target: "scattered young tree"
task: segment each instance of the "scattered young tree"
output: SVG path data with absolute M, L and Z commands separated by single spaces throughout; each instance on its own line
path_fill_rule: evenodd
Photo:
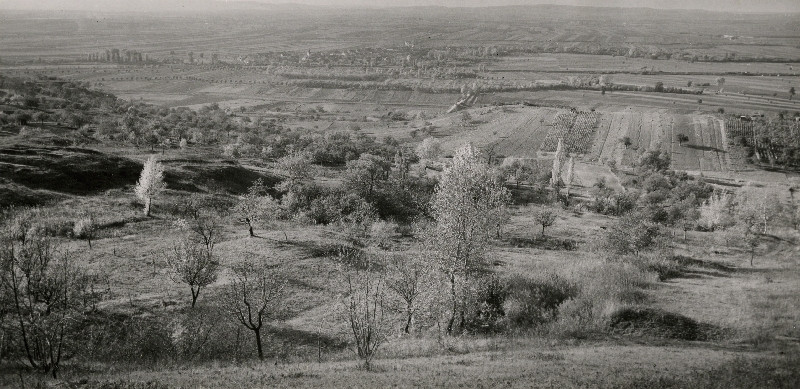
M 261 331 L 265 322 L 278 319 L 285 309 L 285 282 L 278 279 L 278 276 L 266 268 L 253 263 L 241 263 L 231 267 L 232 279 L 230 283 L 223 292 L 224 306 L 237 322 L 253 332 L 259 359 L 264 361 L 264 354 L 261 335 Z
M 541 236 L 545 236 L 545 228 L 553 225 L 556 221 L 557 213 L 554 209 L 550 208 L 541 208 L 536 211 L 534 215 L 534 219 L 538 224 L 542 226 Z
M 254 226 L 274 218 L 278 208 L 278 203 L 268 194 L 264 181 L 258 178 L 249 189 L 247 194 L 241 197 L 236 205 L 232 209 L 233 213 L 237 215 L 245 222 L 248 227 L 249 236 L 255 237 Z
M 401 303 L 395 309 L 404 315 L 403 333 L 409 334 L 417 313 L 426 306 L 425 301 L 432 288 L 431 281 L 432 276 L 429 264 L 417 255 L 405 256 L 389 253 L 386 257 L 386 280 L 387 288 L 394 293 Z
M 686 135 L 682 133 L 680 133 L 676 136 L 679 143 L 679 146 L 682 146 L 683 143 L 689 141 L 689 137 Z
M 620 144 L 621 142 L 624 146 L 626 150 L 632 145 L 632 140 L 630 137 L 626 136 L 622 138 L 620 138 Z
M 138 182 L 135 188 L 135 193 L 138 198 L 144 202 L 144 213 L 148 218 L 150 215 L 152 199 L 161 193 L 165 189 L 164 176 L 164 166 L 158 161 L 154 155 L 148 158 L 144 165 Z
M 347 290 L 343 303 L 350 331 L 353 338 L 353 352 L 363 361 L 365 370 L 371 370 L 371 362 L 377 350 L 386 341 L 390 327 L 385 275 L 377 270 L 371 260 L 371 255 L 367 255 L 367 262 L 363 268 L 357 268 L 344 271 L 344 279 Z
M 202 289 L 216 281 L 220 265 L 208 246 L 201 246 L 194 243 L 191 239 L 187 238 L 182 240 L 174 245 L 172 252 L 167 255 L 166 262 L 169 266 L 170 270 L 170 276 L 174 282 L 186 284 L 190 287 L 191 295 L 191 307 L 194 308 L 197 300 Z
M 73 236 L 78 239 L 86 239 L 89 245 L 89 248 L 92 249 L 92 240 L 94 236 L 96 228 L 93 218 L 89 217 L 83 217 L 76 221 L 73 227 Z
M 469 283 L 473 273 L 481 266 L 484 252 L 488 249 L 488 240 L 492 230 L 497 229 L 496 211 L 510 200 L 509 194 L 493 173 L 480 159 L 477 152 L 470 143 L 456 151 L 452 164 L 444 170 L 434 195 L 431 206 L 436 223 L 430 234 L 430 246 L 439 268 L 448 279 L 451 310 L 446 329 L 448 334 L 453 334 L 463 329 L 467 299 L 466 287 Z
M 716 79 L 716 83 L 719 89 L 718 88 L 718 93 L 722 93 L 725 82 L 726 81 L 724 77 L 719 77 Z
M 663 82 L 659 81 L 657 82 L 656 83 L 654 89 L 655 92 L 663 92 L 664 90 L 664 86 Z
M 792 100 L 794 95 L 796 94 L 796 92 L 795 87 L 790 87 L 789 92 L 790 100 Z

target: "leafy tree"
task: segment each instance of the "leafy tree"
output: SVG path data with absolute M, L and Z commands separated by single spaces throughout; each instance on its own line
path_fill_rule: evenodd
M 288 190 L 288 188 L 298 184 L 302 181 L 311 177 L 312 172 L 311 157 L 306 153 L 302 153 L 295 152 L 278 159 L 276 167 L 287 175 L 287 180 L 282 185 L 284 190 Z
M 565 182 L 566 194 L 568 200 L 571 188 L 573 184 L 575 177 L 574 165 L 575 165 L 573 157 L 570 157 L 567 162 L 567 169 L 564 180 Z
M 724 77 L 719 77 L 716 79 L 716 83 L 719 89 L 718 88 L 718 93 L 721 93 L 723 90 L 724 85 L 726 80 L 725 79 Z
M 379 156 L 368 154 L 363 154 L 356 160 L 346 162 L 347 169 L 344 176 L 345 187 L 363 197 L 369 201 L 375 198 L 375 193 L 379 188 L 379 186 L 389 178 L 389 174 L 391 167 L 388 161 Z
M 634 214 L 629 214 L 619 219 L 609 228 L 605 238 L 607 249 L 611 252 L 618 254 L 634 254 L 638 257 L 642 251 L 652 247 L 658 243 L 659 231 L 658 226 L 640 215 Z
M 686 135 L 682 133 L 680 133 L 676 136 L 679 143 L 679 146 L 682 146 L 683 143 L 689 141 L 689 137 Z
M 561 176 L 565 157 L 563 147 L 563 139 L 559 138 L 557 146 L 554 157 L 551 173 L 551 186 L 557 190 L 560 185 L 561 181 Z
M 194 308 L 202 288 L 203 288 L 215 282 L 217 278 L 219 269 L 219 262 L 214 256 L 209 246 L 200 246 L 195 244 L 191 239 L 187 238 L 174 245 L 171 253 L 167 256 L 166 261 L 170 268 L 170 276 L 174 282 L 186 284 L 190 287 L 192 301 L 190 306 Z
M 626 151 L 632 144 L 632 139 L 628 136 L 624 136 L 626 137 L 620 138 L 620 143 L 622 143 L 625 147 Z
M 664 86 L 663 82 L 659 81 L 657 82 L 656 83 L 654 89 L 655 92 L 663 92 L 664 90 Z
M 144 214 L 149 217 L 150 215 L 152 199 L 161 193 L 165 189 L 164 176 L 164 168 L 162 164 L 158 162 L 155 156 L 150 156 L 144 165 L 138 182 L 135 188 L 135 193 L 138 198 L 144 202 Z
M 285 309 L 285 295 L 286 282 L 278 279 L 277 275 L 266 268 L 252 263 L 243 263 L 235 265 L 231 268 L 232 280 L 223 293 L 224 307 L 235 320 L 246 328 L 252 331 L 255 339 L 258 356 L 260 360 L 264 360 L 264 354 L 261 335 L 261 331 L 265 322 L 278 319 Z
M 544 236 L 545 234 L 545 228 L 554 225 L 557 215 L 554 209 L 550 208 L 541 208 L 534 213 L 534 219 L 538 224 L 542 226 L 542 230 L 541 235 Z
M 439 268 L 448 279 L 451 310 L 446 330 L 449 335 L 463 329 L 467 297 L 466 288 L 469 284 L 473 274 L 482 265 L 483 255 L 488 248 L 487 241 L 491 232 L 497 228 L 497 210 L 509 201 L 510 197 L 508 192 L 484 163 L 480 159 L 477 152 L 470 143 L 456 151 L 452 164 L 444 170 L 434 195 L 431 206 L 435 224 L 430 236 L 432 249 Z
M 422 160 L 436 160 L 441 156 L 443 152 L 442 148 L 441 143 L 438 139 L 432 137 L 428 137 L 419 144 L 416 149 L 417 156 Z
M 528 181 L 535 179 L 538 171 L 537 166 L 522 159 L 518 158 L 505 158 L 500 168 L 505 177 L 509 177 L 513 179 L 517 188 L 518 188 L 521 182 Z
M 791 101 L 796 92 L 795 87 L 790 87 L 789 91 L 790 99 Z
M 666 151 L 651 150 L 642 155 L 638 162 L 637 166 L 649 171 L 662 172 L 669 169 L 671 162 L 671 155 Z

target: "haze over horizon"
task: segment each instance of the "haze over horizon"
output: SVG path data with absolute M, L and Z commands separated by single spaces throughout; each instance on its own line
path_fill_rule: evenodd
M 0 0 L 0 9 L 11 10 L 35 10 L 52 11 L 69 10 L 118 12 L 150 10 L 154 11 L 171 10 L 201 11 L 243 7 L 250 3 L 273 4 L 291 4 L 333 7 L 381 8 L 423 6 L 475 7 L 552 4 L 557 5 L 611 7 L 668 9 L 672 10 L 685 9 L 698 9 L 714 11 L 753 13 L 800 13 L 800 0 L 763 0 L 759 1 L 741 0 L 675 0 L 667 2 L 660 0 L 495 0 L 491 1 L 479 0 L 132 0 L 121 2 L 114 0 L 41 0 L 34 2 L 27 0 Z

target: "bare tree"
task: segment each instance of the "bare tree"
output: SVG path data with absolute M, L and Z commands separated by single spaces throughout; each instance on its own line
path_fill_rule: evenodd
M 343 271 L 345 284 L 347 288 L 346 295 L 343 302 L 350 332 L 353 338 L 353 352 L 363 361 L 365 370 L 371 370 L 371 362 L 377 350 L 386 341 L 389 330 L 388 300 L 386 294 L 386 284 L 385 275 L 375 268 L 375 264 L 371 261 L 372 255 L 367 255 L 367 263 L 362 267 Z
M 224 307 L 238 322 L 254 333 L 258 356 L 260 360 L 264 360 L 264 354 L 261 336 L 261 331 L 265 322 L 276 320 L 284 312 L 285 289 L 286 283 L 278 278 L 277 274 L 264 267 L 260 267 L 252 263 L 245 263 L 232 266 L 232 280 L 224 292 Z
M 144 212 L 146 216 L 150 217 L 151 203 L 153 198 L 159 194 L 165 189 L 164 176 L 164 168 L 162 164 L 158 162 L 155 156 L 150 156 L 145 163 L 138 182 L 135 188 L 135 193 L 138 198 L 144 202 Z
M 31 367 L 57 378 L 62 359 L 74 354 L 78 347 L 77 341 L 78 325 L 81 317 L 97 296 L 89 291 L 88 277 L 80 268 L 69 253 L 64 251 L 50 238 L 32 237 L 23 243 L 7 240 L 3 242 L 0 248 L 0 287 L 8 300 L 9 305 L 5 307 L 14 319 L 14 324 L 9 327 L 13 353 L 26 360 Z
M 191 239 L 187 238 L 175 244 L 170 254 L 167 256 L 166 261 L 170 268 L 170 276 L 174 282 L 186 284 L 190 287 L 192 300 L 191 307 L 194 308 L 202 288 L 214 283 L 217 279 L 220 264 L 209 247 L 213 246 L 202 246 L 196 245 Z
M 432 269 L 424 259 L 420 257 L 421 253 L 406 256 L 397 254 L 386 254 L 386 281 L 388 289 L 394 293 L 400 300 L 400 305 L 395 308 L 404 315 L 403 333 L 409 334 L 416 316 L 426 306 L 425 301 L 432 289 Z

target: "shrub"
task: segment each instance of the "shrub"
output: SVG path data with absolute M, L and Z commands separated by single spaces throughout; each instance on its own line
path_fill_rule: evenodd
M 517 276 L 506 281 L 506 290 L 507 296 L 503 306 L 507 321 L 511 326 L 521 328 L 535 327 L 551 321 L 556 318 L 559 306 L 568 299 L 576 296 L 578 289 L 566 279 L 555 274 L 549 273 L 540 278 L 535 280 Z
M 474 291 L 470 304 L 465 313 L 464 330 L 469 333 L 493 333 L 500 332 L 504 327 L 504 320 L 505 314 L 504 307 L 504 303 L 507 296 L 507 290 L 505 286 L 496 276 L 492 275 L 477 284 L 477 290 Z

